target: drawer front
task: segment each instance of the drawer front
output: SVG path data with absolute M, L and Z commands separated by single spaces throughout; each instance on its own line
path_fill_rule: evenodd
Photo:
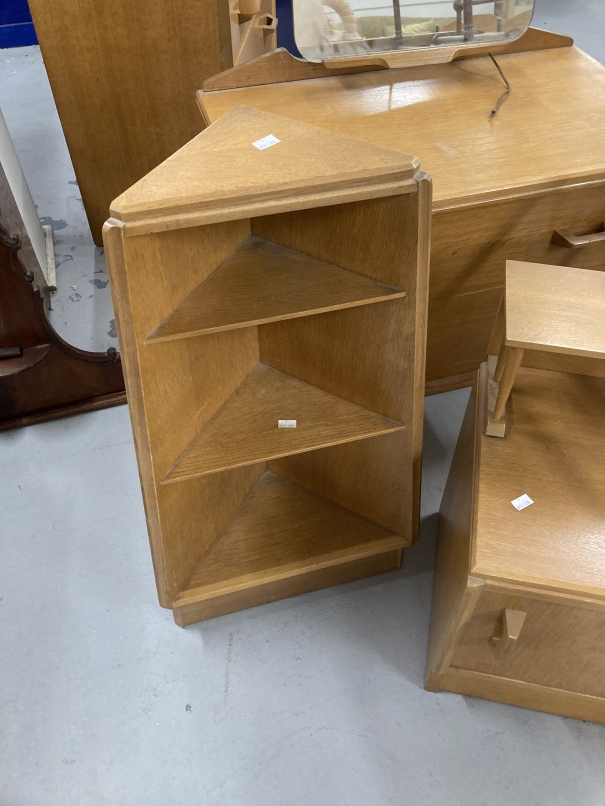
M 481 595 L 471 618 L 463 630 L 461 638 L 451 663 L 453 667 L 565 690 L 605 698 L 605 611 L 576 608 L 543 600 L 485 591 Z M 494 651 L 492 637 L 498 637 L 502 634 L 504 612 L 506 608 L 526 614 L 518 638 L 508 653 L 498 659 Z
M 441 299 L 434 299 L 429 302 L 427 338 L 427 356 L 426 379 L 427 383 L 441 379 L 476 372 L 479 366 L 485 359 L 490 338 L 503 293 L 502 287 L 485 291 Z
M 605 241 L 574 249 L 550 245 L 554 230 L 567 229 L 577 233 L 598 229 L 605 220 L 605 182 L 558 189 L 523 198 L 517 198 L 434 212 L 432 231 L 430 298 L 441 298 L 504 286 L 506 260 L 510 259 L 591 269 L 605 270 Z

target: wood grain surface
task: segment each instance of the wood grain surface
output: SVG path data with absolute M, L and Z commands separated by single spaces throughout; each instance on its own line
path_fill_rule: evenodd
M 481 475 L 477 500 L 477 532 L 471 570 L 474 575 L 586 593 L 605 599 L 605 410 L 603 406 L 605 379 L 526 368 L 521 367 L 510 398 L 508 414 L 509 428 L 506 439 L 480 438 Z M 511 505 L 511 501 L 525 492 L 535 503 L 520 513 Z
M 228 2 L 224 0 L 185 0 L 177 5 L 161 3 L 123 2 L 119 0 L 32 0 L 30 8 L 52 90 L 95 242 L 101 244 L 101 230 L 112 200 L 197 134 L 201 127 L 195 104 L 195 92 L 206 78 L 232 65 Z
M 605 136 L 605 68 L 574 47 L 501 56 L 499 62 L 513 90 L 497 117 L 489 116 L 502 90 L 502 81 L 490 59 L 482 58 L 442 65 L 374 72 L 199 94 L 198 98 L 206 121 L 213 122 L 237 104 L 245 104 L 390 148 L 417 155 L 424 170 L 433 177 L 435 206 L 480 199 L 514 195 L 524 188 L 551 187 L 564 183 L 605 177 L 605 153 L 601 147 Z M 590 126 L 585 125 L 586 110 L 590 110 Z M 519 151 L 520 132 L 524 147 Z
M 476 471 L 475 434 L 477 414 L 477 391 L 476 386 L 472 390 L 459 436 L 439 511 L 438 545 L 436 558 L 427 667 L 429 673 L 446 669 L 455 648 L 454 639 L 462 624 L 467 609 L 463 604 L 463 598 L 474 599 L 467 590 L 474 511 L 473 506 L 474 502 Z
M 259 364 L 188 448 L 163 480 L 166 484 L 194 476 L 261 462 L 270 459 L 399 430 L 405 426 L 261 364 Z M 296 420 L 296 428 L 278 428 L 278 420 Z
M 605 216 L 605 153 L 602 148 L 605 132 L 605 82 L 605 69 L 576 48 L 563 47 L 553 50 L 501 55 L 498 60 L 514 89 L 495 119 L 489 116 L 501 89 L 501 80 L 489 58 L 476 58 L 447 64 L 320 78 L 198 94 L 205 121 L 211 122 L 238 103 L 245 103 L 419 156 L 423 169 L 433 177 L 434 191 L 427 380 L 427 392 L 445 391 L 467 383 L 487 354 L 488 344 L 504 283 L 506 259 L 593 268 L 605 267 L 605 242 L 580 249 L 565 249 L 550 243 L 555 230 L 587 231 L 601 225 Z M 592 363 L 582 369 L 589 373 L 600 372 Z
M 302 122 L 284 118 L 262 110 L 238 106 L 226 114 L 217 122 L 112 202 L 111 215 L 124 222 L 137 218 L 182 213 L 205 207 L 216 208 L 238 202 L 243 196 L 249 201 L 275 199 L 281 196 L 313 190 L 345 188 L 371 179 L 374 183 L 413 178 L 419 164 L 415 158 L 392 149 L 377 148 L 343 134 L 337 135 Z M 253 144 L 272 134 L 279 142 L 262 151 Z M 207 159 L 210 150 L 213 159 Z
M 313 131 L 300 148 L 311 155 L 299 174 L 307 178 L 314 164 L 326 167 L 320 187 L 294 184 L 278 198 L 267 198 L 263 173 L 244 173 L 247 160 L 240 152 L 242 126 L 231 142 L 234 161 L 217 159 L 212 129 L 200 136 L 194 152 L 202 169 L 179 190 L 179 171 L 162 173 L 175 199 L 187 198 L 180 211 L 149 218 L 157 203 L 148 197 L 140 216 L 125 222 L 112 218 L 104 228 L 120 343 L 125 351 L 131 413 L 160 603 L 172 608 L 180 625 L 291 595 L 400 567 L 404 547 L 417 537 L 419 520 L 431 182 L 423 173 L 386 181 L 383 176 L 416 166 L 399 155 L 339 137 L 337 150 L 330 145 L 331 133 Z M 289 494 L 276 509 L 270 496 L 262 498 L 268 509 L 243 522 L 252 540 L 242 556 L 241 571 L 248 558 L 253 570 L 212 593 L 179 600 L 197 566 L 203 576 L 203 560 L 234 519 L 246 500 L 267 468 L 284 477 L 283 485 L 318 503 L 298 506 Z M 182 307 L 187 311 L 184 338 L 151 339 L 147 338 Z M 278 551 L 251 547 L 264 527 L 273 541 L 275 525 L 286 536 Z M 324 548 L 301 558 L 302 545 L 322 525 Z M 213 284 L 218 320 L 200 308 L 203 292 Z M 356 180 L 356 159 L 368 152 L 375 171 Z M 274 286 L 291 272 L 305 274 L 287 293 Z M 282 557 L 281 571 L 255 565 L 258 550 L 265 559 Z M 220 188 L 247 190 L 228 204 L 220 194 Z M 256 110 L 238 110 L 238 119 L 258 120 Z M 344 513 L 341 531 L 331 527 L 335 512 Z M 206 179 L 210 173 L 219 198 L 212 199 Z M 224 555 L 227 574 L 241 574 L 229 564 L 230 548 Z M 278 428 L 278 420 L 296 420 L 296 428 Z M 335 535 L 346 535 L 347 544 L 329 543 Z M 196 330 L 203 314 L 205 330 Z
M 603 433 L 603 379 L 521 368 L 512 395 L 510 432 L 504 440 L 484 436 L 488 377 L 487 364 L 483 364 L 478 375 L 477 403 L 471 398 L 442 504 L 426 686 L 431 691 L 446 690 L 597 722 L 605 722 L 605 563 Z M 525 491 L 535 502 L 519 513 L 510 502 Z M 505 652 L 498 653 L 499 643 L 506 636 L 508 620 L 511 638 Z M 474 419 L 474 433 L 467 425 Z
M 483 591 L 472 615 L 465 627 L 459 644 L 451 662 L 453 667 L 495 675 L 557 689 L 562 689 L 605 698 L 605 653 L 602 648 L 605 637 L 605 613 L 571 606 L 564 606 L 536 599 Z M 518 639 L 506 657 L 497 660 L 490 646 L 490 639 L 501 631 L 502 612 L 512 606 L 526 614 Z
M 387 551 L 389 543 L 375 542 L 366 547 L 360 546 L 357 552 L 342 552 L 290 569 L 291 573 L 268 574 L 266 580 L 258 579 L 254 585 L 226 591 L 210 597 L 193 593 L 191 600 L 180 603 L 174 602 L 173 609 L 174 621 L 182 627 L 204 620 L 328 587 L 396 570 L 401 568 L 403 549 L 397 547 Z
M 192 294 L 187 297 L 146 340 L 156 342 L 321 313 L 405 296 L 405 291 L 376 282 L 363 276 L 257 237 L 251 236 L 210 275 Z
M 493 675 L 488 675 L 460 669 L 450 669 L 447 674 L 431 676 L 431 685 L 437 685 L 438 689 L 500 702 L 524 708 L 529 708 L 539 711 L 587 721 L 605 724 L 605 700 L 587 695 L 559 689 L 554 689 Z
M 427 382 L 440 382 L 453 376 L 463 376 L 463 385 L 470 385 L 479 364 L 485 359 L 492 331 L 503 293 L 503 288 L 494 288 L 483 291 L 440 298 L 431 300 L 429 305 L 427 343 L 427 363 L 426 376 Z M 438 387 L 433 391 L 447 391 L 449 385 Z
M 529 190 L 509 198 L 436 210 L 433 216 L 433 234 L 431 248 L 431 299 L 475 292 L 497 287 L 504 288 L 507 259 L 599 270 L 605 269 L 605 244 L 595 244 L 587 248 L 575 250 L 566 249 L 553 245 L 551 241 L 554 231 L 565 227 L 579 231 L 597 227 L 605 215 L 605 181 L 590 183 L 584 183 L 543 191 Z
M 407 543 L 400 537 L 272 473 L 266 472 L 201 562 L 176 601 L 177 605 L 202 596 L 212 596 L 289 575 L 295 575 L 303 570 L 332 563 L 337 559 L 357 557 L 405 547 Z
M 515 348 L 524 348 L 596 358 L 605 358 L 605 272 L 513 261 L 508 261 L 506 280 L 506 345 Z

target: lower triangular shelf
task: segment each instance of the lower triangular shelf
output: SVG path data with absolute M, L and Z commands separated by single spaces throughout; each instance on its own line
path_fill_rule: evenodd
M 173 603 L 174 612 L 200 602 L 242 594 L 285 580 L 379 555 L 396 554 L 410 544 L 405 539 L 372 522 L 272 473 L 267 470 L 202 560 L 185 588 Z M 236 604 L 201 617 L 210 617 L 246 606 Z M 327 586 L 342 580 L 307 586 L 306 590 Z M 268 601 L 282 597 L 271 594 L 255 602 Z M 376 572 L 391 568 L 378 568 Z

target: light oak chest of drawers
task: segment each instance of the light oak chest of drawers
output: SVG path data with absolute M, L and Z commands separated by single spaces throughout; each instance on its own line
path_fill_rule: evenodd
M 605 724 L 605 405 L 605 379 L 526 368 L 521 368 L 510 398 L 510 429 L 504 440 L 485 436 L 485 401 L 487 378 L 485 363 L 479 373 L 478 387 L 472 393 L 441 506 L 426 689 L 446 690 Z M 517 635 L 508 634 L 508 652 L 497 657 L 498 642 L 507 640 L 506 623 L 517 619 Z M 519 512 L 510 503 L 525 492 L 535 503 Z
M 573 46 L 504 55 L 497 58 L 513 90 L 495 118 L 489 115 L 501 91 L 501 81 L 489 57 L 481 57 L 446 64 L 394 69 L 198 93 L 198 101 L 208 124 L 239 102 L 417 155 L 434 184 L 430 290 L 427 355 L 427 392 L 437 392 L 468 385 L 486 355 L 503 291 L 506 259 L 601 269 L 605 264 L 605 237 L 587 247 L 574 249 L 550 245 L 554 232 L 562 229 L 580 233 L 602 229 L 605 212 L 605 68 Z M 573 371 L 602 374 L 605 370 L 589 361 L 574 362 Z M 555 366 L 542 356 L 537 366 Z

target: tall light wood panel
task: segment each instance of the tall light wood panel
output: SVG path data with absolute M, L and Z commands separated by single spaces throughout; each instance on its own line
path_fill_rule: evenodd
M 202 128 L 195 105 L 194 94 L 204 79 L 275 46 L 275 33 L 257 26 L 275 13 L 273 0 L 263 0 L 260 15 L 240 16 L 238 0 L 181 0 L 177 2 L 121 2 L 117 0 L 30 0 L 29 6 L 95 243 L 101 243 L 101 232 L 111 201 L 197 134 Z
M 400 567 L 402 552 L 418 535 L 431 186 L 413 157 L 240 105 L 114 201 L 104 234 L 160 603 L 170 608 L 181 625 L 325 586 Z M 262 151 L 253 144 L 270 134 L 279 142 Z M 295 420 L 295 427 L 278 427 L 279 420 Z

